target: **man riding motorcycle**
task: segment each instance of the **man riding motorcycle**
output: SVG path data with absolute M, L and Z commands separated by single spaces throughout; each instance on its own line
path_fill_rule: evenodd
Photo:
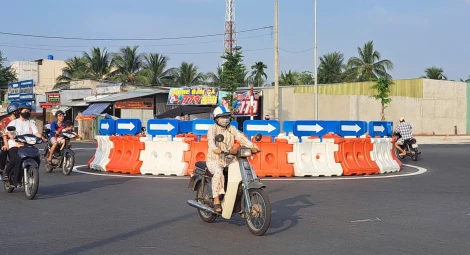
M 16 187 L 18 183 L 20 167 L 21 160 L 18 154 L 18 148 L 23 146 L 24 144 L 15 142 L 14 137 L 10 132 L 6 131 L 3 139 L 5 144 L 3 149 L 8 148 L 9 162 L 5 170 L 4 179 L 6 181 L 8 180 L 10 171 L 13 170 L 14 172 L 14 178 L 12 182 L 13 187 Z M 18 108 L 21 117 L 10 122 L 8 126 L 14 126 L 16 129 L 16 135 L 34 134 L 37 138 L 42 138 L 34 121 L 30 120 L 31 112 L 32 108 L 25 103 L 21 103 Z
M 1 120 L 0 123 L 0 131 L 2 134 L 6 131 L 6 127 L 8 126 L 10 122 L 20 117 L 19 108 L 18 110 L 19 104 L 17 103 L 11 103 L 7 108 L 7 112 L 9 115 Z M 7 153 L 8 148 L 3 146 L 1 147 L 3 147 L 0 151 L 0 174 L 3 174 L 6 164 L 6 163 L 8 152 Z
M 53 152 L 57 146 L 57 137 L 55 137 L 59 134 L 59 130 L 63 129 L 65 126 L 64 117 L 65 119 L 65 114 L 63 111 L 59 110 L 55 113 L 57 120 L 52 122 L 51 124 L 50 133 L 50 141 L 52 145 L 51 150 L 49 151 Z M 49 153 L 49 155 L 47 159 L 47 163 L 51 165 L 52 157 L 53 153 Z
M 206 161 L 207 169 L 213 174 L 212 181 L 212 193 L 214 200 L 214 208 L 216 212 L 221 213 L 222 209 L 219 196 L 225 194 L 224 187 L 224 181 L 223 168 L 228 165 L 224 155 L 221 155 L 222 151 L 228 151 L 232 148 L 236 139 L 241 145 L 252 149 L 252 151 L 256 152 L 260 151 L 255 144 L 251 142 L 238 130 L 234 126 L 230 125 L 230 121 L 231 113 L 223 106 L 218 106 L 213 113 L 215 124 L 210 127 L 208 131 L 208 151 Z M 223 142 L 215 142 L 215 135 L 221 134 L 225 137 Z
M 406 154 L 406 152 L 399 146 L 403 145 L 405 140 L 413 138 L 412 137 L 412 127 L 409 123 L 405 121 L 404 117 L 400 117 L 399 122 L 400 120 L 400 122 L 396 128 L 395 131 L 395 133 L 400 133 L 401 136 L 397 141 L 395 145 L 395 146 L 400 152 L 400 156 L 405 156 Z

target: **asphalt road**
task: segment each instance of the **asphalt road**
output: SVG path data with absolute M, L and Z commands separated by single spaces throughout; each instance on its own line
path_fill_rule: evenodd
M 259 237 L 251 235 L 243 220 L 238 216 L 229 221 L 220 219 L 210 225 L 199 220 L 195 209 L 187 205 L 186 201 L 196 195 L 187 188 L 188 180 L 136 178 L 125 178 L 113 176 L 98 176 L 75 173 L 65 177 L 58 169 L 48 175 L 41 166 L 39 194 L 33 201 L 26 200 L 21 189 L 16 190 L 12 195 L 0 190 L 0 206 L 2 238 L 0 245 L 0 254 L 341 254 L 467 254 L 470 250 L 470 176 L 468 170 L 470 163 L 470 145 L 421 145 L 422 155 L 420 161 L 414 162 L 408 159 L 405 163 L 427 168 L 425 174 L 395 178 L 331 180 L 309 181 L 266 181 L 268 194 L 272 204 L 273 213 L 271 227 L 265 236 Z M 75 148 L 90 148 L 77 150 L 77 165 L 85 164 L 94 152 L 94 144 L 78 143 Z M 413 172 L 417 169 L 407 168 L 404 172 Z

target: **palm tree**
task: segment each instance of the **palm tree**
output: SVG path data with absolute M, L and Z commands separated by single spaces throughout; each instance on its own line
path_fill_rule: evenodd
M 302 72 L 297 74 L 298 76 L 297 81 L 299 85 L 309 85 L 314 84 L 314 76 L 311 71 L 302 71 Z
M 62 69 L 63 74 L 56 78 L 57 83 L 58 82 L 68 82 L 72 80 L 73 79 L 80 79 L 87 78 L 87 74 L 86 71 L 87 67 L 86 62 L 83 58 L 75 56 L 73 58 L 69 58 L 65 63 L 66 63 L 66 67 Z
M 318 70 L 318 82 L 322 84 L 326 84 L 337 83 L 342 82 L 343 78 L 342 71 L 345 67 L 343 63 L 344 59 L 344 55 L 339 52 L 330 53 L 323 55 L 320 59 L 320 64 Z
M 207 73 L 207 75 L 206 76 L 211 80 L 210 85 L 212 86 L 223 87 L 224 83 L 224 80 L 222 76 L 223 70 L 223 68 L 219 65 L 218 65 L 216 73 L 212 72 Z
M 115 73 L 116 78 L 120 81 L 134 83 L 138 80 L 142 81 L 143 77 L 136 77 L 136 75 L 141 69 L 143 65 L 142 55 L 137 53 L 138 46 L 134 46 L 133 48 L 128 46 L 121 48 L 119 53 L 114 54 L 113 64 L 117 69 Z
M 348 62 L 348 66 L 357 74 L 359 75 L 359 81 L 367 81 L 381 77 L 386 77 L 391 79 L 391 75 L 387 74 L 387 69 L 392 70 L 393 68 L 393 63 L 389 60 L 385 59 L 381 61 L 381 55 L 378 51 L 374 50 L 373 41 L 369 41 L 364 44 L 363 48 L 358 47 L 359 57 L 351 57 Z
M 425 69 L 426 76 L 422 76 L 422 78 L 432 79 L 439 80 L 447 80 L 447 78 L 444 74 L 444 72 L 442 68 L 439 68 L 434 66 Z
M 83 57 L 87 64 L 87 73 L 88 77 L 93 78 L 100 80 L 104 80 L 109 76 L 111 72 L 111 68 L 112 56 L 107 52 L 105 47 L 102 51 L 100 48 L 93 47 L 90 54 L 85 52 Z
M 174 73 L 174 74 L 176 85 L 185 86 L 196 85 L 200 82 L 204 80 L 204 74 L 200 72 L 198 72 L 198 67 L 194 64 L 192 63 L 182 62 L 180 66 Z
M 265 70 L 267 67 L 268 66 L 261 61 L 257 62 L 255 62 L 255 64 L 251 66 L 252 72 L 251 71 L 251 75 L 253 78 L 254 84 L 259 87 L 263 82 L 263 75 L 267 80 L 267 73 L 266 75 Z
M 290 70 L 287 72 L 282 72 L 279 79 L 279 85 L 284 86 L 293 85 L 297 85 L 298 81 L 297 77 L 297 73 Z
M 154 85 L 163 86 L 171 84 L 174 77 L 171 75 L 175 72 L 175 68 L 171 68 L 167 69 L 169 58 L 166 56 L 156 53 L 152 53 L 154 54 L 144 55 L 144 61 L 143 65 L 144 69 L 139 72 L 139 75 L 146 77 L 148 83 Z

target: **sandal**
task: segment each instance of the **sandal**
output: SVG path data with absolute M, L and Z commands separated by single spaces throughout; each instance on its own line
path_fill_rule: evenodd
M 3 177 L 3 181 L 7 182 L 8 180 L 9 182 L 9 176 L 8 175 L 4 175 Z
M 220 204 L 214 204 L 214 206 L 215 212 L 220 213 L 222 212 L 222 208 Z

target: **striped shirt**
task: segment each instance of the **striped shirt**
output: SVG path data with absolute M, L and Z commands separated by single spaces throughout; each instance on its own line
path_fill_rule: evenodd
M 227 129 L 216 124 L 214 124 L 209 128 L 208 133 L 208 147 L 209 147 L 207 155 L 207 161 L 216 161 L 225 166 L 225 158 L 223 154 L 217 154 L 212 151 L 218 149 L 225 150 L 229 150 L 233 148 L 235 140 L 236 140 L 243 146 L 250 148 L 257 148 L 257 146 L 251 142 L 245 137 L 243 133 L 242 133 L 233 126 L 229 125 Z M 223 142 L 216 142 L 214 139 L 217 134 L 223 134 L 224 138 Z

